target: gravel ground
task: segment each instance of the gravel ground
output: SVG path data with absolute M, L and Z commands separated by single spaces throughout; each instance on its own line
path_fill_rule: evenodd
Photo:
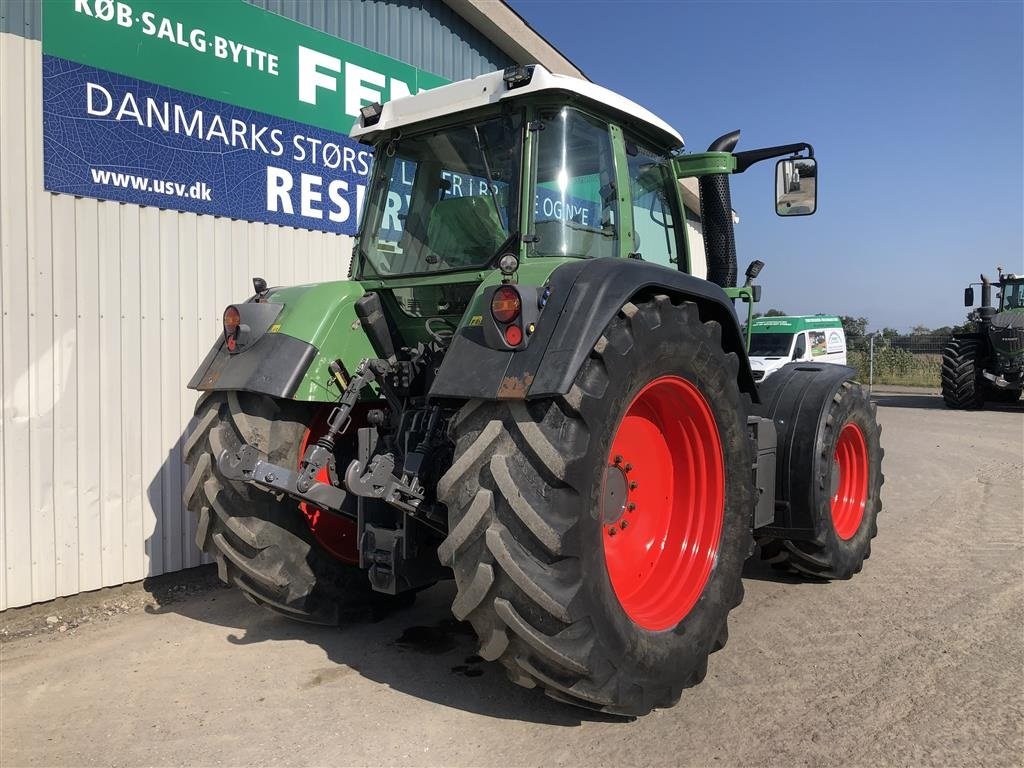
M 880 535 L 864 572 L 848 583 L 806 584 L 781 579 L 756 564 L 747 565 L 745 602 L 732 614 L 730 644 L 712 658 L 708 678 L 675 708 L 628 722 L 571 709 L 508 683 L 499 669 L 475 658 L 472 636 L 447 613 L 453 589 L 446 583 L 424 593 L 413 608 L 390 615 L 355 617 L 340 630 L 295 625 L 262 612 L 231 591 L 214 586 L 207 571 L 0 614 L 0 755 L 1 765 L 638 765 L 943 765 L 1021 765 L 1024 759 L 1024 407 L 969 413 L 947 411 L 933 395 L 876 391 L 886 456 Z

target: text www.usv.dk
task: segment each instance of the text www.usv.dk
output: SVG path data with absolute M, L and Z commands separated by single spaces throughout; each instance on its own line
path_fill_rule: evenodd
M 212 189 L 204 182 L 198 181 L 189 186 L 183 183 L 128 174 L 119 173 L 93 168 L 90 171 L 94 183 L 117 187 L 204 201 L 212 201 Z

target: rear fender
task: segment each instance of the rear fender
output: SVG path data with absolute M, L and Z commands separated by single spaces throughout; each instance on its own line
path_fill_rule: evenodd
M 284 288 L 275 288 L 266 296 L 265 303 L 282 305 L 282 309 L 266 332 L 253 339 L 237 353 L 229 355 L 222 337 L 218 339 L 188 384 L 189 388 L 205 391 L 238 390 L 261 393 L 280 398 L 316 402 L 333 402 L 341 395 L 327 368 L 331 363 L 339 359 L 348 372 L 353 371 L 362 358 L 376 356 L 355 312 L 355 303 L 364 293 L 363 287 L 355 281 L 335 281 Z
M 736 352 L 739 362 L 738 385 L 756 401 L 757 394 L 736 315 L 728 297 L 719 286 L 669 268 L 639 261 L 607 258 L 571 261 L 551 271 L 548 283 L 552 291 L 527 347 L 517 351 L 499 350 L 487 345 L 482 325 L 470 323 L 458 329 L 429 394 L 434 398 L 531 399 L 568 393 L 580 369 L 607 325 L 627 302 L 665 293 L 674 299 L 695 301 L 703 321 L 716 320 L 722 328 L 722 347 L 728 352 Z

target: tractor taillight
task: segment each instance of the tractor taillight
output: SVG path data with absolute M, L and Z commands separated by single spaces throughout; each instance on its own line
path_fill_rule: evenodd
M 236 348 L 238 332 L 241 322 L 240 314 L 236 306 L 231 305 L 226 308 L 223 315 L 223 324 L 225 339 L 229 352 L 234 352 Z
M 495 320 L 501 323 L 510 323 L 520 315 L 522 305 L 519 293 L 513 288 L 509 286 L 502 286 L 496 290 L 492 298 L 491 307 L 492 314 Z
M 516 347 L 523 342 L 523 330 L 517 325 L 513 324 L 506 327 L 504 331 L 504 337 L 507 344 L 511 347 Z

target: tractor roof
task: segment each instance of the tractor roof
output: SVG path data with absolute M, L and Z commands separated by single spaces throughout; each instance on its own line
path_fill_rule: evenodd
M 351 132 L 352 137 L 369 142 L 382 132 L 408 126 L 448 115 L 541 93 L 561 93 L 578 97 L 603 111 L 611 110 L 627 124 L 632 123 L 652 134 L 670 148 L 683 147 L 683 137 L 668 124 L 643 107 L 603 87 L 579 78 L 552 73 L 540 65 L 532 65 L 532 73 L 529 82 L 509 88 L 504 79 L 504 71 L 496 71 L 422 92 L 416 95 L 396 99 L 383 104 L 379 120 L 375 124 L 363 127 L 362 120 L 357 120 Z

